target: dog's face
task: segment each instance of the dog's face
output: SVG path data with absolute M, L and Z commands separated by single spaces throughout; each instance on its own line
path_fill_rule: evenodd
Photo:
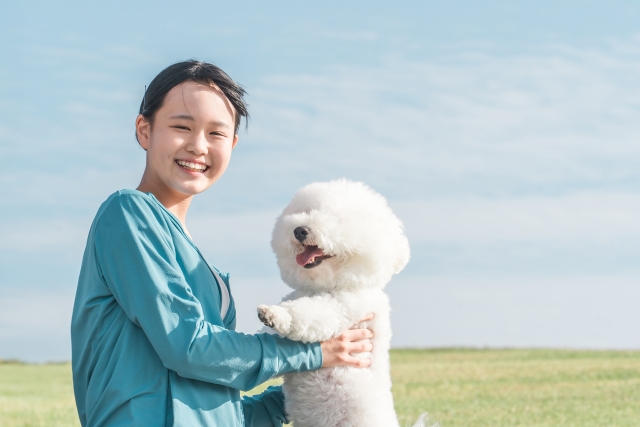
M 291 288 L 321 290 L 355 289 L 366 287 L 384 287 L 392 275 L 402 270 L 409 260 L 409 246 L 400 221 L 393 213 L 382 196 L 361 183 L 344 180 L 328 182 L 311 184 L 299 190 L 277 221 L 274 230 L 271 244 L 276 255 L 282 278 Z

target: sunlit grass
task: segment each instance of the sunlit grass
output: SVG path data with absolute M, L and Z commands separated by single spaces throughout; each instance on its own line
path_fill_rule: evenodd
M 413 422 L 421 412 L 427 411 L 435 416 L 444 427 L 525 426 L 573 426 L 588 427 L 619 426 L 640 426 L 640 352 L 549 350 L 452 350 L 397 350 L 392 352 L 392 365 L 393 389 L 397 411 L 403 425 Z
M 445 427 L 466 427 L 567 426 L 594 427 L 613 426 L 620 427 L 640 425 L 640 352 L 551 350 L 483 350 L 442 349 L 438 350 L 393 350 L 391 356 L 396 408 L 403 426 L 411 425 L 422 412 L 429 412 Z M 69 364 L 36 365 L 13 363 L 0 363 L 0 427 L 55 426 L 79 426 L 74 404 Z M 267 386 L 263 385 L 252 392 L 259 392 Z
M 0 427 L 56 427 L 79 426 L 78 418 L 73 395 L 70 364 L 52 364 L 40 365 L 9 363 L 0 363 Z

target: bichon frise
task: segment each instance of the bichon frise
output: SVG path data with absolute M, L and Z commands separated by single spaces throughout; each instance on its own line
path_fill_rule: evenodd
M 258 306 L 259 319 L 283 337 L 305 342 L 320 342 L 339 335 L 368 314 L 375 313 L 375 318 L 356 326 L 374 330 L 372 354 L 364 353 L 359 357 L 371 357 L 370 368 L 337 367 L 284 375 L 285 410 L 295 427 L 388 427 L 399 426 L 394 408 L 391 387 L 389 356 L 391 333 L 389 300 L 383 289 L 393 275 L 399 273 L 409 261 L 409 245 L 401 222 L 394 214 L 383 197 L 362 183 L 345 180 L 309 184 L 297 192 L 276 223 L 271 243 L 276 256 L 282 279 L 295 290 L 276 306 Z M 418 425 L 423 425 L 424 415 Z

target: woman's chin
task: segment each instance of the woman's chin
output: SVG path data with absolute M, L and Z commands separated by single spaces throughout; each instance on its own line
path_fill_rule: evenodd
M 200 175 L 187 177 L 183 176 L 168 176 L 163 179 L 164 186 L 168 187 L 173 191 L 189 196 L 193 196 L 207 190 L 217 180 L 203 174 L 198 174 Z
M 188 184 L 186 185 L 182 185 L 174 186 L 174 190 L 175 190 L 181 193 L 189 196 L 193 196 L 203 192 L 211 186 L 211 184 L 205 185 L 198 185 Z
M 163 188 L 165 189 L 159 191 L 170 193 L 179 193 L 188 196 L 192 196 L 201 193 L 210 187 L 214 183 L 208 179 L 192 179 L 188 180 L 180 179 L 172 179 L 167 177 L 167 178 L 161 180 L 156 187 L 157 189 Z

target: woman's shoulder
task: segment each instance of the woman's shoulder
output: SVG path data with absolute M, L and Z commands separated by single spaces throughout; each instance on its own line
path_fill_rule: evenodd
M 128 224 L 132 223 L 143 222 L 147 223 L 154 218 L 156 222 L 165 223 L 164 211 L 156 200 L 152 195 L 137 190 L 127 189 L 123 189 L 117 191 L 112 194 L 103 202 L 98 211 L 95 218 L 95 223 L 107 222 L 111 224 L 116 223 Z
M 151 250 L 174 253 L 175 249 L 171 227 L 171 220 L 167 215 L 165 209 L 161 207 L 153 195 L 134 190 L 119 190 L 109 196 L 101 205 L 95 217 L 90 230 L 87 244 L 95 248 L 99 256 L 103 256 L 108 251 L 115 253 L 122 253 L 122 247 L 127 245 L 136 247 L 147 252 Z

